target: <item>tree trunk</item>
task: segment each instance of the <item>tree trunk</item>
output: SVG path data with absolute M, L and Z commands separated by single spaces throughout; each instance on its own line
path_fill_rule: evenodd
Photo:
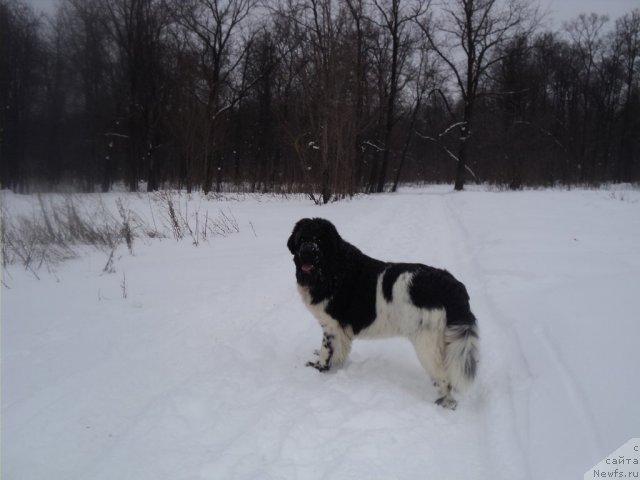
M 473 101 L 476 99 L 467 97 L 465 101 L 464 115 L 463 122 L 460 127 L 460 143 L 458 149 L 458 159 L 454 189 L 457 191 L 463 190 L 466 177 L 466 166 L 469 140 L 471 135 L 471 124 L 473 108 Z M 467 91 L 473 95 L 473 91 L 471 88 L 471 83 L 469 83 L 470 87 Z
M 412 113 L 411 120 L 409 127 L 409 131 L 406 138 L 401 155 L 400 161 L 397 169 L 392 190 L 392 192 L 396 192 L 399 182 L 401 174 L 406 158 L 408 151 L 413 135 L 419 109 L 420 109 L 421 103 L 420 99 L 418 99 Z
M 462 137 L 460 141 L 458 152 L 458 159 L 454 189 L 457 191 L 463 190 L 465 182 L 466 172 L 466 163 L 467 147 L 468 145 L 467 138 Z

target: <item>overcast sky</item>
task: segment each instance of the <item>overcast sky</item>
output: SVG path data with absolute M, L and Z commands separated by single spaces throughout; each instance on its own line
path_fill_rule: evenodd
M 640 0 L 540 0 L 541 7 L 549 9 L 549 17 L 554 23 L 553 27 L 560 28 L 563 22 L 576 17 L 581 13 L 595 13 L 608 15 L 612 21 L 636 8 L 640 8 Z
M 550 27 L 557 28 L 561 28 L 563 22 L 573 18 L 582 13 L 588 13 L 595 12 L 599 14 L 608 14 L 612 21 L 635 8 L 640 8 L 640 0 L 539 0 L 543 9 L 547 8 L 549 12 Z M 26 1 L 38 9 L 47 13 L 52 13 L 58 0 L 28 0 Z

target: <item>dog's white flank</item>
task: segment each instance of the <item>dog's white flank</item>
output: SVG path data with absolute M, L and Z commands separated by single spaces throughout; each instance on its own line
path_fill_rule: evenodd
M 376 318 L 369 326 L 355 335 L 349 325 L 345 328 L 325 311 L 330 299 L 313 304 L 308 288 L 298 285 L 298 290 L 304 303 L 322 327 L 324 335 L 321 347 L 318 352 L 319 359 L 312 366 L 329 368 L 343 364 L 350 352 L 352 340 L 356 338 L 381 338 L 399 336 L 407 337 L 413 345 L 420 363 L 430 376 L 439 391 L 438 405 L 448 408 L 455 408 L 456 402 L 451 393 L 452 389 L 461 390 L 467 387 L 473 377 L 469 372 L 467 362 L 477 359 L 477 336 L 474 331 L 466 331 L 467 326 L 447 326 L 446 310 L 442 308 L 427 309 L 417 307 L 411 300 L 409 291 L 414 273 L 406 272 L 398 276 L 393 286 L 391 302 L 384 297 L 382 284 L 385 270 L 378 276 L 375 299 Z

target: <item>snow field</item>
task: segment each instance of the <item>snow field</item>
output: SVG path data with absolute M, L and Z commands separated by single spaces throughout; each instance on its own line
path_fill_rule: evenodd
M 2 295 L 2 479 L 327 479 L 579 479 L 588 468 L 640 431 L 640 419 L 635 400 L 640 392 L 638 367 L 640 252 L 640 193 L 636 191 L 535 191 L 499 193 L 479 191 L 452 194 L 447 187 L 431 187 L 365 197 L 317 208 L 304 198 L 247 197 L 240 201 L 207 200 L 194 196 L 192 211 L 231 209 L 241 232 L 191 245 L 190 240 L 151 240 L 135 242 L 133 256 L 123 246 L 116 252 L 115 273 L 102 273 L 108 255 L 95 251 L 65 263 L 39 281 L 16 265 L 7 269 Z M 345 368 L 325 375 L 303 366 L 321 342 L 321 331 L 296 294 L 293 264 L 285 242 L 296 220 L 306 216 L 322 216 L 334 222 L 343 237 L 371 256 L 394 261 L 417 261 L 447 269 L 466 284 L 480 328 L 481 361 L 478 381 L 469 391 L 458 395 L 459 408 L 452 413 L 434 405 L 436 393 L 407 340 L 356 341 Z M 24 211 L 33 199 L 5 194 L 3 200 L 11 211 Z M 125 202 L 140 215 L 150 210 L 145 195 L 128 195 Z

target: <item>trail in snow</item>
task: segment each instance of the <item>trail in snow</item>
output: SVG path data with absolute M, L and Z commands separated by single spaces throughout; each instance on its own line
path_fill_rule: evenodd
M 572 304 L 562 301 L 591 291 L 573 270 L 587 254 L 601 273 L 616 272 L 628 282 L 640 281 L 638 247 L 624 237 L 604 237 L 606 244 L 592 236 L 606 233 L 585 224 L 595 205 L 608 217 L 607 229 L 626 224 L 639 212 L 635 203 L 615 203 L 593 192 L 564 194 L 568 212 L 557 208 L 558 193 L 533 192 L 502 196 L 480 192 L 450 194 L 446 188 L 360 198 L 318 208 L 302 200 L 248 199 L 231 205 L 242 232 L 195 246 L 167 241 L 135 246 L 135 255 L 119 254 L 113 276 L 100 273 L 105 261 L 99 253 L 61 266 L 56 277 L 39 282 L 14 268 L 11 289 L 3 291 L 2 478 L 13 479 L 283 479 L 402 479 L 523 479 L 580 477 L 591 459 L 639 425 L 627 406 L 608 414 L 612 434 L 603 434 L 604 409 L 588 371 L 575 366 L 585 363 L 580 346 L 573 341 Z M 303 216 L 323 216 L 335 223 L 343 237 L 370 255 L 386 260 L 420 262 L 447 269 L 467 285 L 481 332 L 481 362 L 478 380 L 470 391 L 458 395 L 459 407 L 454 413 L 435 406 L 436 393 L 407 340 L 356 341 L 345 367 L 328 375 L 303 367 L 322 338 L 320 329 L 297 296 L 292 262 L 285 242 L 295 222 Z M 637 334 L 628 314 L 638 306 L 629 289 L 617 292 L 617 320 Z M 638 394 L 638 386 L 621 380 L 633 374 L 628 368 L 618 377 L 608 379 L 614 404 L 621 394 Z M 586 325 L 596 324 L 602 313 L 589 303 L 578 311 Z M 613 246 L 632 263 L 620 266 L 601 245 Z M 579 341 L 596 342 L 598 328 L 583 328 Z M 126 273 L 129 296 L 121 299 L 121 283 Z M 130 197 L 131 205 L 148 204 L 144 198 Z M 580 236 L 582 250 L 566 235 Z M 548 320 L 550 310 L 564 314 Z M 544 237 L 545 229 L 556 232 L 554 237 Z M 564 221 L 570 212 L 576 220 Z
M 604 455 L 640 431 L 640 418 L 628 401 L 638 395 L 640 373 L 631 366 L 638 355 L 630 337 L 639 334 L 635 319 L 640 302 L 631 286 L 640 280 L 640 246 L 631 237 L 640 231 L 638 194 L 619 195 L 605 192 L 549 192 L 509 194 L 509 205 L 505 204 L 503 195 L 485 192 L 447 197 L 464 227 L 473 232 L 472 250 L 496 311 L 506 322 L 505 327 L 516 333 L 529 375 L 513 393 L 518 429 L 532 478 L 567 478 L 580 475 Z

